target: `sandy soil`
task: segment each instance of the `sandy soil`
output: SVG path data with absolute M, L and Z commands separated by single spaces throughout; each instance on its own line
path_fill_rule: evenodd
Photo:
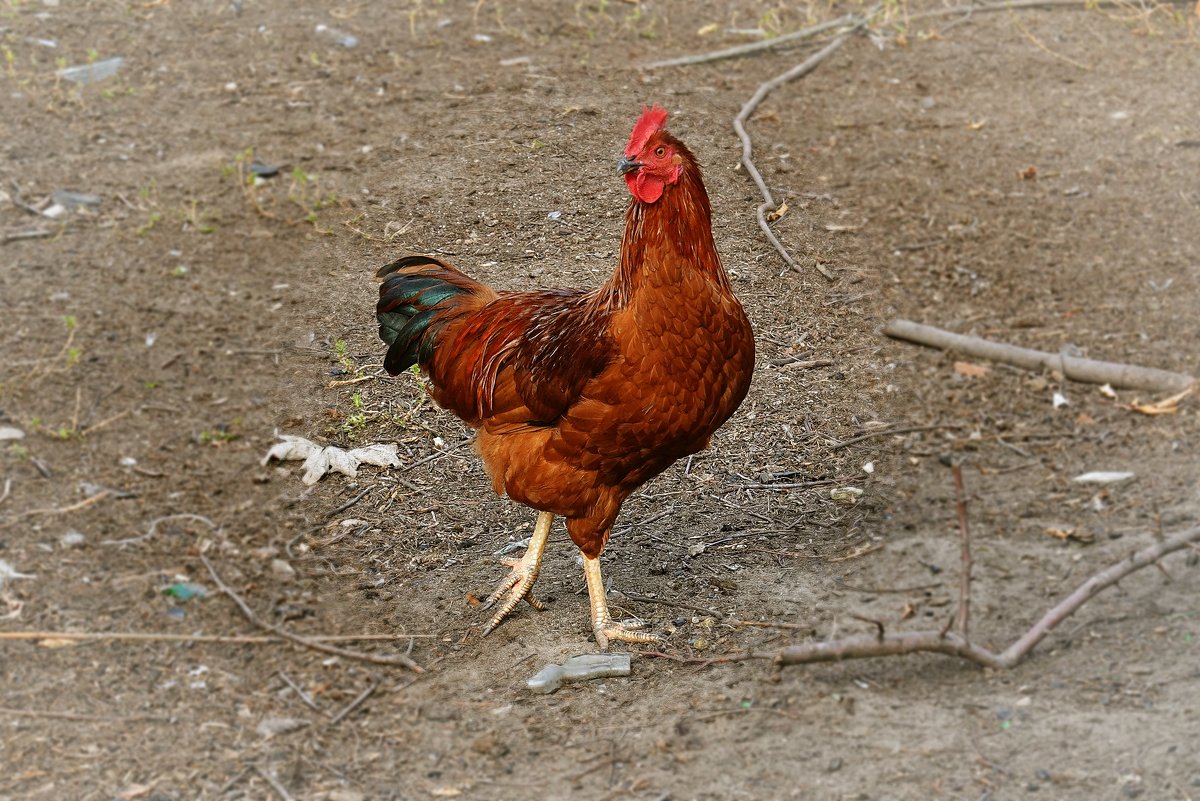
M 772 93 L 751 122 L 759 167 L 789 211 L 775 228 L 806 269 L 789 271 L 759 234 L 731 120 L 759 84 L 799 61 L 810 47 L 694 67 L 641 72 L 638 63 L 745 42 L 740 29 L 798 30 L 807 17 L 755 2 L 688 3 L 302 5 L 277 3 L 9 3 L 0 13 L 4 64 L 0 199 L 0 424 L 26 433 L 0 446 L 0 559 L 31 578 L 10 578 L 0 596 L 0 631 L 259 635 L 209 576 L 202 553 L 262 619 L 303 635 L 391 635 L 397 639 L 339 643 L 380 657 L 408 653 L 425 674 L 269 642 L 0 640 L 0 800 L 33 799 L 972 799 L 1200 799 L 1200 624 L 1195 553 L 1174 556 L 1092 601 L 1015 670 L 1001 674 L 935 655 L 775 669 L 768 660 L 697 662 L 874 630 L 940 627 L 957 606 L 958 540 L 950 461 L 964 465 L 974 551 L 973 636 L 1001 648 L 1088 575 L 1200 517 L 1200 429 L 1193 398 L 1173 416 L 1142 417 L 1089 387 L 1001 366 L 965 371 L 960 358 L 886 340 L 880 327 L 895 316 L 1022 345 L 1196 373 L 1200 320 L 1200 124 L 1194 110 L 1200 56 L 1185 27 L 1160 14 L 1134 20 L 1074 9 L 919 20 L 854 39 L 810 76 Z M 669 635 L 660 656 L 634 655 L 632 675 L 531 695 L 524 682 L 545 663 L 592 650 L 583 578 L 563 529 L 556 529 L 538 586 L 548 610 L 520 609 L 487 640 L 475 605 L 504 574 L 493 552 L 529 534 L 534 513 L 492 495 L 461 424 L 432 406 L 413 377 L 383 377 L 373 315 L 375 267 L 408 250 L 435 252 L 500 287 L 594 286 L 613 268 L 627 192 L 611 168 L 642 102 L 666 104 L 675 130 L 705 161 L 719 247 L 756 330 L 760 361 L 750 397 L 705 453 L 654 480 L 629 501 L 604 561 L 615 604 Z M 260 464 L 277 431 L 344 446 L 395 441 L 405 466 L 302 485 L 298 464 Z M 117 75 L 80 88 L 55 69 L 124 56 Z M 97 194 L 100 204 L 41 217 L 55 189 Z M 1086 470 L 1132 470 L 1136 478 L 1104 489 L 1071 481 Z M 253 161 L 281 168 L 250 190 L 240 178 Z M 163 592 L 186 581 L 208 592 L 186 601 Z M 919 430 L 837 444 L 885 426 Z M 865 490 L 853 506 L 830 496 L 846 485 Z

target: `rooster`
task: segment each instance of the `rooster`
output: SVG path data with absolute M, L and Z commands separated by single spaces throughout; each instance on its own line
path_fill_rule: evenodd
M 378 270 L 381 285 L 377 313 L 381 338 L 389 346 L 383 366 L 392 376 L 418 364 L 435 401 L 478 431 L 476 446 L 496 491 L 541 512 L 523 558 L 504 562 L 512 571 L 487 600 L 487 608 L 500 604 L 482 632 L 488 635 L 523 599 L 536 608 L 544 608 L 532 593 L 555 514 L 564 517 L 570 537 L 582 553 L 595 641 L 604 650 L 610 641 L 653 642 L 642 621 L 616 621 L 610 616 L 599 560 L 625 498 L 677 460 L 707 448 L 712 434 L 733 414 L 747 394 L 755 361 L 751 325 L 725 273 L 712 236 L 710 204 L 697 158 L 665 128 L 667 112 L 658 106 L 643 109 L 616 168 L 631 193 L 618 265 L 609 280 L 594 290 L 495 291 L 434 256 L 408 255 Z

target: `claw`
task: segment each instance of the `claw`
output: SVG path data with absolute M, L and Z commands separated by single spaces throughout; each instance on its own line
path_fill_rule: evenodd
M 607 650 L 611 639 L 634 643 L 661 643 L 664 638 L 658 634 L 639 631 L 648 626 L 647 622 L 639 620 L 616 621 L 610 619 L 593 622 L 593 634 L 601 650 Z
M 520 560 L 510 559 L 502 560 L 502 564 L 511 567 L 511 572 L 485 601 L 484 608 L 489 609 L 503 598 L 503 602 L 497 612 L 483 628 L 482 633 L 485 637 L 497 627 L 518 604 L 523 599 L 536 609 L 541 610 L 545 607 L 532 593 L 532 587 L 538 575 L 553 516 L 547 512 L 542 512 L 539 517 L 525 554 Z
M 647 622 L 636 619 L 621 621 L 613 620 L 608 610 L 607 600 L 600 569 L 599 558 L 584 558 L 584 566 L 591 606 L 591 618 L 594 637 L 600 650 L 607 650 L 611 639 L 635 643 L 656 643 L 663 639 L 660 635 L 639 631 L 648 626 Z

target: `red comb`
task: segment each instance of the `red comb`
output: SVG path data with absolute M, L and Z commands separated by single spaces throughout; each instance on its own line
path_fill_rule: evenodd
M 648 108 L 643 105 L 643 112 L 633 129 L 625 151 L 626 156 L 633 157 L 641 151 L 653 134 L 664 126 L 668 115 L 666 110 L 659 106 L 655 105 Z

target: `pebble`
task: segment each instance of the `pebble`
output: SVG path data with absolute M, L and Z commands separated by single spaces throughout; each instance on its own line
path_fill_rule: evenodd
M 256 728 L 256 730 L 262 737 L 272 737 L 276 735 L 289 733 L 295 731 L 308 725 L 307 721 L 289 718 L 271 717 L 267 717 L 262 720 Z
M 60 539 L 60 543 L 63 547 L 68 548 L 76 547 L 82 545 L 86 540 L 86 536 L 76 530 L 71 530 L 63 534 Z
M 286 561 L 282 559 L 276 558 L 271 560 L 270 567 L 271 573 L 278 579 L 282 581 L 289 581 L 295 578 L 296 572 L 294 568 Z

